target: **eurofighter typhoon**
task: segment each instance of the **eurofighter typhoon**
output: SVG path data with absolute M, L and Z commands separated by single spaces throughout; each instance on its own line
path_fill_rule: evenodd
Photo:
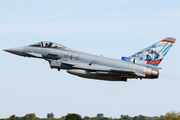
M 176 39 L 175 39 L 171 37 L 168 37 L 164 39 L 128 57 L 122 57 L 121 60 L 109 58 L 101 56 L 94 55 L 69 48 L 60 44 L 59 44 L 52 42 L 46 41 L 38 42 L 38 43 L 23 47 L 12 48 L 8 49 L 4 49 L 4 51 L 14 54 L 27 57 L 31 57 L 43 59 L 49 62 L 49 64 L 52 69 L 56 69 L 59 71 L 62 69 L 73 75 L 76 75 L 80 77 L 86 78 L 103 80 L 112 81 L 127 81 L 127 79 L 157 79 L 159 75 L 159 69 L 162 69 L 161 68 L 157 66 L 159 65 L 169 50 L 172 46 Z

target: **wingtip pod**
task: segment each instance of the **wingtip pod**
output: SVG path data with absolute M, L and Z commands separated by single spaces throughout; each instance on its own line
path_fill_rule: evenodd
M 164 39 L 160 42 L 173 43 L 177 40 L 176 39 L 172 37 L 168 37 Z

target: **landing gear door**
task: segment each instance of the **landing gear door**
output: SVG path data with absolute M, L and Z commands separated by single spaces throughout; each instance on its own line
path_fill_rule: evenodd
M 54 68 L 60 69 L 61 65 L 61 60 L 52 60 L 48 63 L 50 63 L 50 67 L 53 69 Z

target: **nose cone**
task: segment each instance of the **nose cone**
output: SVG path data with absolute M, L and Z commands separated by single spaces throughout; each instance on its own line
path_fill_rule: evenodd
M 14 54 L 18 55 L 23 56 L 24 47 L 15 47 L 17 48 L 4 49 L 4 51 Z

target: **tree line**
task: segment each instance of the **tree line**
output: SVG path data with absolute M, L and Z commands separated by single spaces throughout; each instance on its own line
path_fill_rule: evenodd
M 53 113 L 49 113 L 47 114 L 47 118 L 39 118 L 35 116 L 37 115 L 33 114 L 26 114 L 26 115 L 22 117 L 18 117 L 14 115 L 13 115 L 8 118 L 4 119 L 0 119 L 1 120 L 180 120 L 180 113 L 177 113 L 173 111 L 171 112 L 169 112 L 164 115 L 160 116 L 151 117 L 140 115 L 132 117 L 131 117 L 127 115 L 121 115 L 120 118 L 115 118 L 103 117 L 105 116 L 101 113 L 97 114 L 97 116 L 95 117 L 90 117 L 86 116 L 82 118 L 81 115 L 73 113 L 71 114 L 65 115 L 67 116 L 63 116 L 60 118 L 54 118 L 54 114 Z

